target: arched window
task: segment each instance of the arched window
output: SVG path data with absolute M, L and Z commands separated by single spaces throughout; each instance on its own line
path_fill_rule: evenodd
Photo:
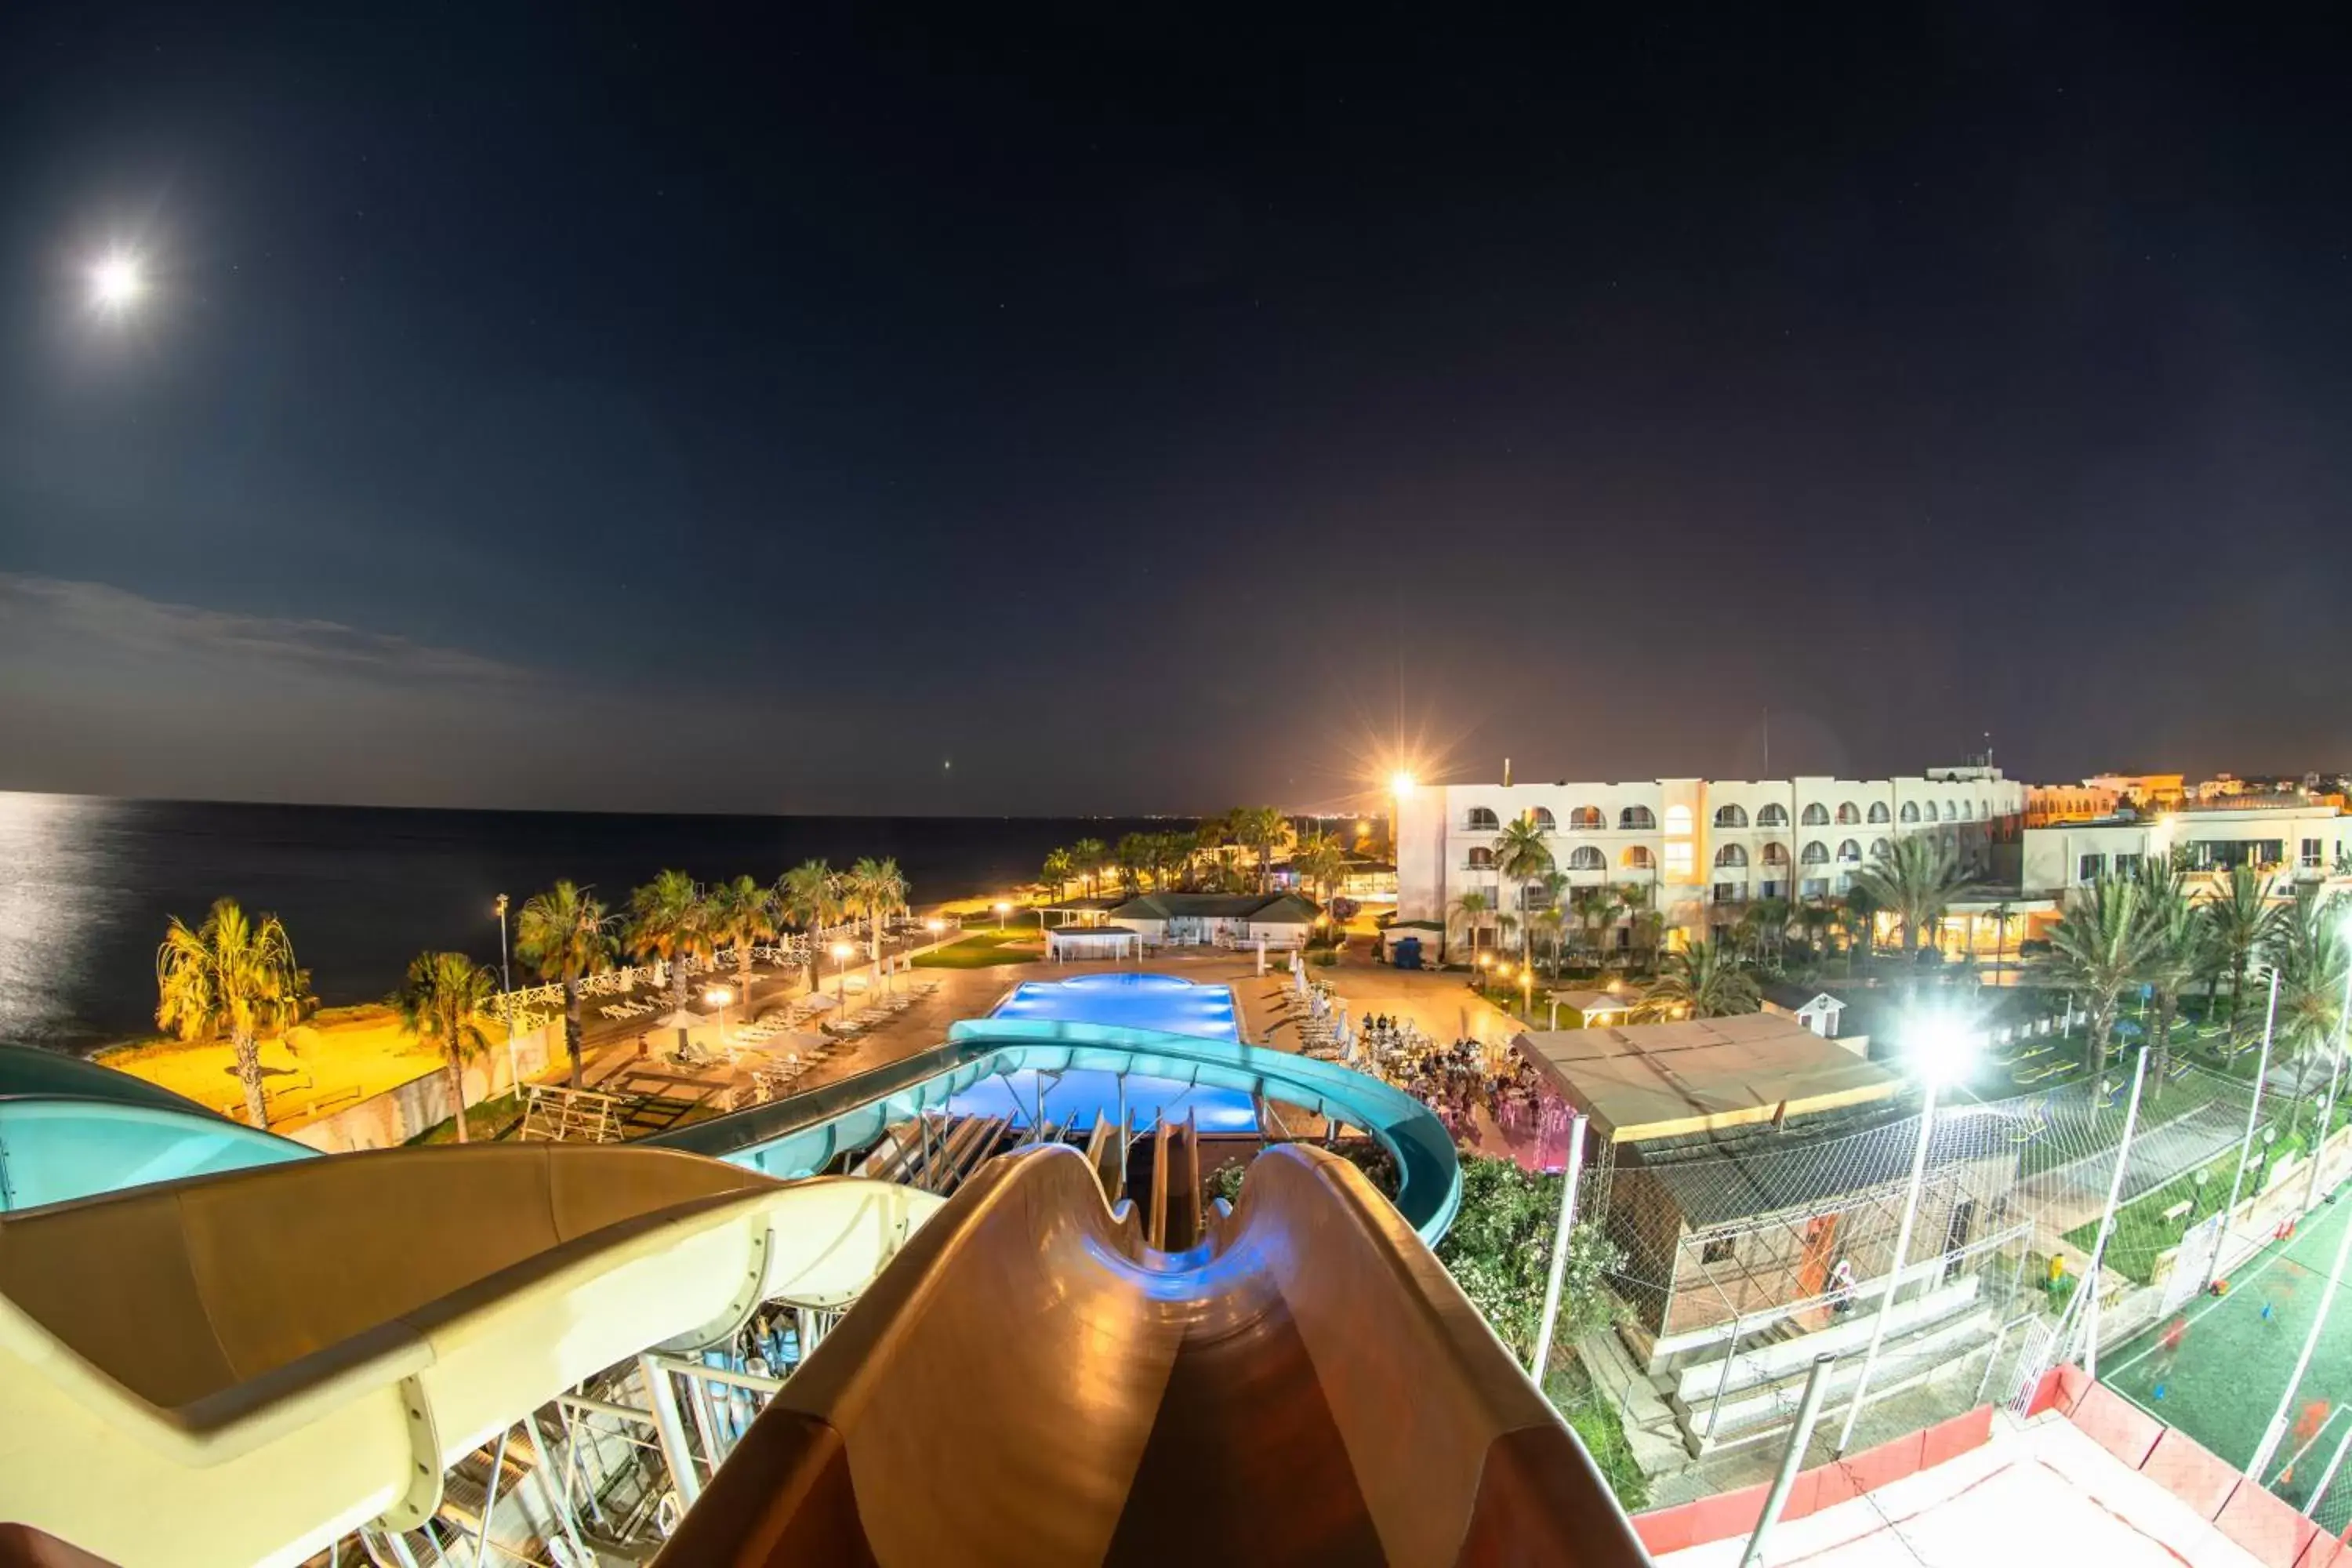
M 1920 815 L 1916 802 L 1906 801 L 1902 804 L 1900 810 L 1900 821 L 1905 824 L 1914 824 L 1919 821 Z
M 1742 846 L 1735 843 L 1723 845 L 1717 851 L 1714 858 L 1714 864 L 1717 868 L 1744 868 L 1749 864 L 1748 851 Z
M 1541 833 L 1549 834 L 1557 831 L 1557 821 L 1553 814 L 1549 808 L 1538 806 L 1532 809 L 1529 815 L 1533 826 Z
M 1492 868 L 1494 864 L 1494 855 L 1492 849 L 1484 846 L 1473 846 L 1468 852 L 1468 865 L 1473 868 L 1484 869 Z
M 1522 890 L 1523 907 L 1531 912 L 1550 907 L 1551 896 L 1543 883 L 1532 881 L 1524 885 Z
M 1600 808 L 1588 805 L 1572 808 L 1570 816 L 1570 830 L 1574 831 L 1598 831 L 1605 826 L 1605 819 Z
M 1805 843 L 1801 855 L 1801 863 L 1808 866 L 1827 864 L 1830 858 L 1827 845 L 1818 839 Z
M 1622 854 L 1620 863 L 1622 868 L 1631 869 L 1650 869 L 1654 868 L 1654 862 L 1651 850 L 1644 846 L 1629 846 Z
M 1828 808 L 1816 801 L 1803 808 L 1801 819 L 1802 824 L 1807 826 L 1826 825 L 1830 820 Z
M 1873 801 L 1868 809 L 1868 821 L 1872 824 L 1885 824 L 1889 822 L 1890 818 L 1888 808 L 1885 803 L 1880 801 Z
M 1860 823 L 1861 818 L 1859 808 L 1851 801 L 1841 803 L 1837 809 L 1835 820 L 1839 825 L 1849 825 Z
M 1785 867 L 1788 863 L 1788 851 L 1786 846 L 1773 841 L 1763 846 L 1761 853 L 1762 863 L 1767 867 Z
M 1862 858 L 1862 851 L 1858 841 L 1849 838 L 1841 841 L 1837 850 L 1837 858 L 1841 863 L 1858 864 Z
M 1971 799 L 1962 801 L 1962 819 L 1970 821 L 1974 820 L 1976 816 L 1975 802 Z
M 1606 858 L 1599 848 L 1589 845 L 1578 847 L 1570 852 L 1567 863 L 1570 871 L 1595 871 L 1606 869 Z
M 1654 813 L 1645 805 L 1627 806 L 1620 811 L 1618 826 L 1620 830 L 1654 830 L 1656 826 L 1656 820 Z
M 1693 816 L 1689 807 L 1683 805 L 1676 805 L 1669 807 L 1666 814 L 1664 832 L 1670 836 L 1688 836 L 1693 830 Z
M 1947 798 L 1943 810 L 1943 820 L 1948 822 L 1959 821 L 1959 812 L 1956 802 Z
M 1747 828 L 1749 825 L 1749 817 L 1745 808 L 1733 803 L 1718 808 L 1714 816 L 1714 826 L 1717 828 Z
M 1466 829 L 1473 831 L 1495 831 L 1499 829 L 1499 821 L 1496 812 L 1486 806 L 1475 806 L 1468 809 L 1465 820 Z
M 1769 803 L 1758 809 L 1755 819 L 1757 826 L 1774 827 L 1787 826 L 1789 818 L 1786 808 L 1778 803 Z
M 1882 837 L 1874 839 L 1871 847 L 1871 856 L 1874 860 L 1885 860 L 1892 852 L 1890 841 Z

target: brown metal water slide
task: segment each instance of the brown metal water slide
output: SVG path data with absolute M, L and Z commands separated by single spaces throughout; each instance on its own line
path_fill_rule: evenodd
M 1636 1565 L 1647 1562 L 1630 1526 L 1586 1456 L 1412 1230 L 1346 1161 L 1287 1144 L 1258 1157 L 1233 1214 L 1205 1215 L 1205 1247 L 1183 1258 L 1150 1247 L 1131 1205 L 1107 1205 L 1094 1171 L 1076 1149 L 1039 1146 L 991 1162 L 916 1236 L 748 1432 L 661 1555 L 660 1566 L 844 1564 L 1121 1568 L 1142 1563 Z

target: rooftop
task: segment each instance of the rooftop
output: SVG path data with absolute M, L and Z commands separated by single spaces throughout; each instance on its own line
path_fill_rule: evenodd
M 1312 901 L 1294 893 L 1232 895 L 1156 891 L 1128 900 L 1109 911 L 1115 919 L 1127 920 L 1211 919 L 1246 920 L 1262 923 L 1307 923 L 1312 921 L 1319 910 Z
M 1896 1076 L 1863 1059 L 1837 1042 L 1822 1039 L 1790 1017 L 1756 1014 L 1727 1018 L 1521 1033 L 1513 1044 L 1573 1104 L 1585 1111 L 1608 1142 L 1622 1142 L 1708 1132 L 1893 1099 L 1900 1084 Z

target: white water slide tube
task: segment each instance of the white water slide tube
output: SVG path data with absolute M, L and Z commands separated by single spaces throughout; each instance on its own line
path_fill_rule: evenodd
M 651 1348 L 688 1352 L 727 1340 L 764 1300 L 836 1308 L 859 1294 L 942 1200 L 903 1186 L 843 1178 L 782 1183 L 736 1166 L 658 1149 L 513 1144 L 356 1154 L 233 1171 L 0 1217 L 0 1521 L 22 1522 L 119 1564 L 293 1564 L 371 1521 L 405 1527 L 433 1513 L 448 1465 L 580 1381 Z

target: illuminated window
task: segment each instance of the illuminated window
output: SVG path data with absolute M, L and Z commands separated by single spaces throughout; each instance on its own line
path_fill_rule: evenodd
M 1631 869 L 1650 869 L 1654 868 L 1654 862 L 1652 853 L 1645 846 L 1629 846 L 1621 856 L 1620 863 L 1622 868 Z M 1669 849 L 1669 864 L 1673 860 L 1672 848 L 1670 845 Z
M 1670 836 L 1688 836 L 1693 830 L 1693 814 L 1687 805 L 1676 805 L 1668 808 L 1665 819 L 1665 833 Z
M 1598 808 L 1587 805 L 1574 808 L 1570 815 L 1570 827 L 1571 831 L 1597 831 L 1604 828 L 1605 821 L 1602 812 Z
M 1549 834 L 1557 831 L 1557 821 L 1552 812 L 1548 808 L 1538 806 L 1529 813 L 1531 823 L 1540 832 Z
M 1665 868 L 1667 875 L 1685 879 L 1691 875 L 1694 866 L 1694 846 L 1687 840 L 1668 842 L 1665 847 Z

